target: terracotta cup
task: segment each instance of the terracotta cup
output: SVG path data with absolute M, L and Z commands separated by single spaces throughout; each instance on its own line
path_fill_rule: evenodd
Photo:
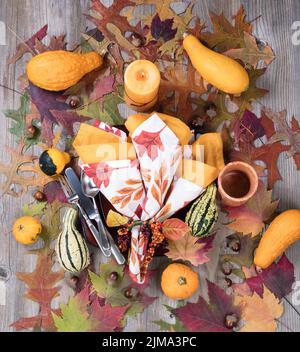
M 252 166 L 248 164 L 243 162 L 238 161 L 236 162 L 232 162 L 226 165 L 222 170 L 219 175 L 218 180 L 218 190 L 221 196 L 223 204 L 230 206 L 235 207 L 245 204 L 256 192 L 258 187 L 258 178 L 257 174 L 255 170 Z M 240 189 L 242 196 L 237 196 L 232 194 L 238 194 L 237 188 L 245 186 L 246 183 L 247 187 L 243 190 Z M 230 178 L 232 174 L 235 174 L 235 177 Z M 240 175 L 243 180 L 238 179 Z

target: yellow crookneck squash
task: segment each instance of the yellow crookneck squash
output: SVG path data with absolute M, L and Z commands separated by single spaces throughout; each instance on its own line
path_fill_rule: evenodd
M 254 264 L 260 268 L 264 269 L 270 266 L 278 257 L 282 255 L 287 248 L 295 242 L 300 239 L 300 210 L 292 209 L 283 212 L 274 219 L 266 231 L 263 235 L 255 254 L 254 260 Z
M 184 35 L 183 46 L 187 53 L 194 67 L 206 81 L 225 93 L 238 95 L 248 89 L 249 85 L 249 77 L 247 71 L 236 61 L 222 54 L 216 52 L 206 47 L 193 35 Z

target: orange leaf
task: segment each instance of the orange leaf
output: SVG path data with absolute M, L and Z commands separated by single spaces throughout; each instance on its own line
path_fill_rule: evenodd
M 175 218 L 172 218 L 165 220 L 163 224 L 163 233 L 166 238 L 175 241 L 183 237 L 188 233 L 190 232 L 190 228 L 189 227 L 186 223 L 179 219 Z
M 151 189 L 151 193 L 155 200 L 160 204 L 160 195 L 158 191 L 154 185 L 153 185 Z
M 144 191 L 143 187 L 141 187 L 135 194 L 133 199 L 135 200 L 139 200 L 142 196 Z
M 264 293 L 262 299 L 256 292 L 251 296 L 242 296 L 244 297 L 236 296 L 235 299 L 235 303 L 243 307 L 241 319 L 245 321 L 244 326 L 240 330 L 240 332 L 272 332 L 276 331 L 277 325 L 276 321 L 283 313 L 283 304 L 275 297 L 273 293 L 264 286 Z

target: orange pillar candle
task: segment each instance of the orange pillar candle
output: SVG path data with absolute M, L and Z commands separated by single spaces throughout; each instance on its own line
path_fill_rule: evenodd
M 136 60 L 130 64 L 127 68 L 125 72 L 124 79 L 125 92 L 128 98 L 137 105 L 144 105 L 149 103 L 155 100 L 158 94 L 159 87 L 160 83 L 160 73 L 157 67 L 151 62 L 147 60 Z

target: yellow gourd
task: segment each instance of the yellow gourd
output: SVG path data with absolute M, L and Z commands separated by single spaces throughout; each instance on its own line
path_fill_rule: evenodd
M 27 76 L 30 82 L 43 89 L 51 91 L 59 91 L 67 89 L 77 83 L 84 75 L 101 66 L 103 61 L 101 56 L 95 52 L 91 52 L 83 54 L 60 50 L 58 51 L 48 51 L 33 57 L 28 63 L 26 69 Z
M 184 122 L 177 118 L 161 113 L 156 113 L 167 125 L 174 133 L 178 138 L 181 145 L 187 145 L 189 142 L 191 137 L 191 133 L 190 129 Z M 149 114 L 136 114 L 129 116 L 125 123 L 125 125 L 131 137 L 135 130 L 139 125 L 150 117 L 153 113 Z
M 223 143 L 222 138 L 220 133 L 205 133 L 198 138 L 192 145 L 192 154 L 194 159 L 201 161 L 209 165 L 217 168 L 219 172 L 224 168 L 225 164 L 224 165 L 223 148 Z M 204 160 L 199 160 L 202 151 L 200 148 L 198 152 L 198 145 L 203 147 Z
M 30 216 L 25 216 L 16 220 L 13 226 L 13 234 L 17 242 L 27 245 L 35 243 L 37 241 L 42 230 L 42 228 L 41 224 L 39 220 Z
M 249 83 L 249 77 L 247 71 L 236 61 L 224 55 L 218 53 L 206 47 L 193 35 L 186 35 L 183 41 L 183 46 L 187 53 L 194 67 L 205 80 L 220 90 L 230 94 L 239 94 L 247 90 Z
M 198 274 L 186 265 L 179 263 L 172 263 L 163 271 L 161 279 L 161 286 L 162 290 L 166 296 L 170 298 L 175 300 L 179 300 L 186 299 L 192 296 L 197 290 L 199 286 L 199 279 Z
M 282 255 L 285 250 L 292 244 L 296 241 L 300 239 L 300 210 L 293 209 L 285 211 L 279 215 L 273 220 L 263 236 L 256 251 L 254 259 L 254 263 L 259 267 L 264 269 L 271 265 L 278 257 Z

